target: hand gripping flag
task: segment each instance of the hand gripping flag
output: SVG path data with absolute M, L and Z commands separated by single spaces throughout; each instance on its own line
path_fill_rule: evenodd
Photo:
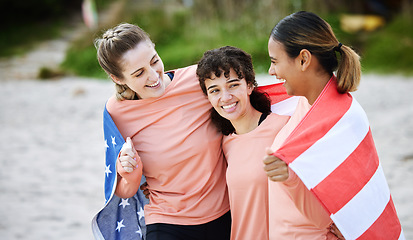
M 104 138 L 105 138 L 106 150 L 105 161 L 106 159 L 105 176 L 105 205 L 95 216 L 92 221 L 92 229 L 95 239 L 117 240 L 124 239 L 145 239 L 146 229 L 144 214 L 144 205 L 148 203 L 148 201 L 140 189 L 132 198 L 122 199 L 114 195 L 117 182 L 116 159 L 125 141 L 112 119 L 105 106 L 103 116 Z M 146 181 L 144 177 L 142 177 L 141 184 Z
M 346 239 L 404 239 L 403 233 L 379 159 L 377 154 L 366 114 L 357 101 L 349 94 L 339 94 L 334 76 L 326 86 L 309 111 L 274 155 L 286 162 L 289 166 L 300 178 L 309 190 L 313 192 L 329 213 L 331 218 Z

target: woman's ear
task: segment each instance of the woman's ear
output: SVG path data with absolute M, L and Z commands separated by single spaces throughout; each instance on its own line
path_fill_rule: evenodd
M 302 49 L 300 52 L 299 56 L 298 56 L 300 63 L 301 70 L 304 71 L 308 68 L 310 64 L 312 59 L 312 55 L 311 52 L 306 49 Z
M 253 84 L 248 84 L 247 88 L 247 92 L 249 96 L 250 95 L 254 89 L 255 88 Z
M 110 74 L 110 76 L 114 82 L 120 85 L 125 85 L 123 82 L 122 84 L 122 80 L 121 82 L 120 79 L 114 75 L 112 74 Z

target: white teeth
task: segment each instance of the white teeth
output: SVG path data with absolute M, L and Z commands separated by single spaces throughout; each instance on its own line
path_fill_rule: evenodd
M 150 87 L 154 87 L 158 85 L 159 83 L 159 81 L 155 82 L 154 84 L 148 85 L 146 86 Z
M 221 107 L 224 109 L 228 109 L 233 107 L 237 104 L 235 103 L 232 104 L 224 106 Z

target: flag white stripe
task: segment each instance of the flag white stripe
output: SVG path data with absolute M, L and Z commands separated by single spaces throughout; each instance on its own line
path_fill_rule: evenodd
M 369 124 L 364 111 L 357 101 L 353 98 L 352 104 L 348 110 L 338 122 L 320 139 L 298 157 L 289 165 L 294 172 L 299 176 L 308 189 L 312 189 L 324 179 L 348 157 L 358 146 L 365 137 L 369 130 Z
M 384 210 L 390 199 L 390 192 L 381 165 L 379 165 L 375 173 L 366 185 L 344 206 L 335 214 L 331 214 L 331 218 L 340 230 L 343 230 L 342 233 L 346 239 L 356 239 L 362 235 L 380 216 Z M 375 199 L 371 199 L 373 195 Z M 347 232 L 347 229 L 352 230 Z
M 281 115 L 291 116 L 294 112 L 298 104 L 300 97 L 296 96 L 293 96 L 277 103 L 272 105 L 271 107 L 271 111 L 274 113 Z
M 398 239 L 401 240 L 405 240 L 404 233 L 403 234 L 403 230 L 402 228 L 400 235 Z

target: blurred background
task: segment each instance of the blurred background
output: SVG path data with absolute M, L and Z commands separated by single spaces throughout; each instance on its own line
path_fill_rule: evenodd
M 206 50 L 226 45 L 237 46 L 249 52 L 253 57 L 255 68 L 259 74 L 267 71 L 269 64 L 267 49 L 268 36 L 273 26 L 282 18 L 296 11 L 303 10 L 315 12 L 330 23 L 340 41 L 344 44 L 352 46 L 362 57 L 363 73 L 373 72 L 391 74 L 413 75 L 413 0 L 253 0 L 48 0 L 28 1 L 0 0 L 0 24 L 3 30 L 0 36 L 0 59 L 21 54 L 36 46 L 37 42 L 56 37 L 73 22 L 83 21 L 87 29 L 72 39 L 63 61 L 57 69 L 42 68 L 39 73 L 42 79 L 59 74 L 74 74 L 80 76 L 99 78 L 107 78 L 98 65 L 93 40 L 105 30 L 122 22 L 130 22 L 138 25 L 148 32 L 165 64 L 166 70 L 196 63 Z
M 0 135 L 3 140 L 0 148 L 0 239 L 29 239 L 33 240 L 54 239 L 64 240 L 81 239 L 93 239 L 89 222 L 103 205 L 104 155 L 104 141 L 102 127 L 102 111 L 107 100 L 112 94 L 114 87 L 97 62 L 94 40 L 106 30 L 123 22 L 133 23 L 142 27 L 152 38 L 167 70 L 194 64 L 200 59 L 204 51 L 226 45 L 240 47 L 252 55 L 258 79 L 268 83 L 275 79 L 266 74 L 270 63 L 267 51 L 267 43 L 270 32 L 278 21 L 291 13 L 302 10 L 315 12 L 329 22 L 341 42 L 354 48 L 362 57 L 363 74 L 360 89 L 354 94 L 368 115 L 378 151 L 407 240 L 413 238 L 413 189 L 410 184 L 413 180 L 413 107 L 413 0 L 44 0 L 30 1 L 0 0 L 0 107 Z

